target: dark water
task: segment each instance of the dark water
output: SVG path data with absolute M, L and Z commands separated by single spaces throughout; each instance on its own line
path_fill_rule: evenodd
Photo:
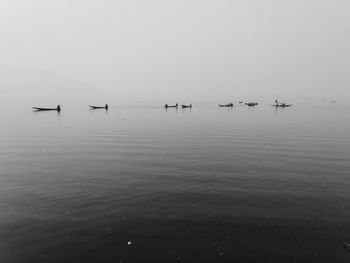
M 0 111 L 0 262 L 236 262 L 350 262 L 350 252 L 343 247 L 343 241 L 350 241 L 350 106 L 320 103 L 315 105 L 295 105 L 291 108 L 276 110 L 267 104 L 252 108 L 238 106 L 232 109 L 224 109 L 214 106 L 196 106 L 191 110 L 167 110 L 157 107 L 121 107 L 110 105 L 110 111 L 99 110 L 91 111 L 84 107 L 63 107 L 62 112 L 32 112 L 30 108 Z

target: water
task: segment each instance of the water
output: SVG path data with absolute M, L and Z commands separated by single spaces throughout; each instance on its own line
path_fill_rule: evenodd
M 214 105 L 194 105 L 192 109 L 163 109 L 159 107 L 120 107 L 111 104 L 109 110 L 89 110 L 85 107 L 63 105 L 62 112 L 32 112 L 29 107 L 0 111 L 1 128 L 0 133 L 0 262 L 220 262 L 350 262 L 350 252 L 343 247 L 343 241 L 350 241 L 350 138 L 349 105 L 319 103 L 314 105 L 299 104 L 289 108 L 276 110 L 268 104 L 252 108 L 237 106 L 232 109 L 219 108 Z

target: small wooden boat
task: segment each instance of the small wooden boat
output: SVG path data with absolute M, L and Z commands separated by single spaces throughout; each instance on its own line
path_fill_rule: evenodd
M 36 107 L 32 107 L 34 110 L 39 111 L 56 111 L 60 112 L 61 110 L 60 104 L 59 106 L 58 104 L 56 108 L 46 108 Z
M 178 104 L 176 103 L 175 105 L 171 105 L 165 104 L 165 108 L 178 108 Z
M 344 242 L 344 247 L 348 250 L 350 251 L 350 243 L 346 242 Z
M 272 106 L 277 107 L 288 107 L 292 106 L 292 104 L 288 104 L 281 102 L 280 102 L 277 100 L 275 100 L 275 103 L 277 103 Z
M 88 106 L 92 109 L 106 109 L 107 111 L 108 107 L 108 104 L 105 104 L 105 106 L 96 106 L 90 105 Z
M 233 107 L 233 103 L 228 103 L 230 104 L 218 104 L 219 107 Z
M 182 108 L 192 108 L 192 104 L 188 105 L 182 105 Z
M 247 102 L 249 103 L 246 103 L 244 104 L 250 107 L 253 107 L 259 104 L 255 102 Z
M 284 107 L 282 108 L 286 107 L 289 107 L 293 105 L 291 104 L 279 103 L 281 104 L 276 104 L 272 106 L 277 107 Z

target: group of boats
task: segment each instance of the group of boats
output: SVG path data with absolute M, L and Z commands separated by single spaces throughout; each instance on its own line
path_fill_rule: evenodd
M 248 102 L 244 103 L 243 101 L 239 101 L 239 104 L 244 104 L 250 107 L 253 107 L 258 105 L 258 103 L 256 102 Z M 233 107 L 234 105 L 233 103 L 230 103 L 226 104 L 219 104 L 219 107 Z
M 36 111 L 55 111 L 59 112 L 61 111 L 61 107 L 60 105 L 56 105 L 58 106 L 54 108 L 47 108 L 35 107 L 31 107 Z M 108 110 L 108 104 L 105 104 L 105 106 L 97 106 L 89 105 L 89 108 L 93 110 L 96 109 L 103 109 Z
M 283 102 L 279 102 L 278 100 L 275 100 L 275 104 L 272 105 L 275 107 L 288 107 L 292 106 L 292 104 L 288 104 Z M 244 104 L 248 106 L 249 107 L 253 107 L 258 105 L 258 103 L 256 102 L 248 102 L 244 103 L 243 101 L 239 101 L 239 104 Z M 234 105 L 233 103 L 229 103 L 227 104 L 218 104 L 219 107 L 226 107 L 231 108 L 229 107 L 234 107 Z M 165 104 L 165 108 L 178 108 L 179 106 L 177 102 L 176 104 L 172 105 Z M 182 105 L 182 108 L 192 108 L 192 104 L 188 105 Z
M 35 107 L 31 107 L 36 111 L 55 111 L 59 112 L 61 111 L 61 107 L 60 105 L 56 105 L 58 106 L 54 108 L 47 108 Z M 275 104 L 274 104 L 271 106 L 277 107 L 281 107 L 283 108 L 292 106 L 292 104 L 288 104 L 283 102 L 279 102 L 278 100 L 275 100 Z M 105 106 L 99 106 L 89 105 L 89 108 L 93 110 L 96 109 L 103 109 L 108 110 L 108 104 L 103 105 Z M 248 106 L 249 107 L 253 107 L 258 105 L 258 103 L 256 102 L 248 102 L 244 103 L 243 101 L 239 101 L 239 104 L 244 104 Z M 179 106 L 179 104 L 177 103 L 173 105 L 165 104 L 165 106 L 164 106 L 166 109 L 171 108 L 178 108 Z M 233 103 L 230 103 L 226 104 L 218 104 L 219 107 L 234 107 L 234 105 Z M 192 108 L 192 104 L 186 105 L 182 104 L 181 107 L 182 108 Z

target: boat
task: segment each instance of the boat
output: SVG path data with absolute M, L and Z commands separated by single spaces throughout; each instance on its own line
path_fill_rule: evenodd
M 254 102 L 249 102 L 244 104 L 250 107 L 252 107 L 258 105 L 258 103 Z
M 176 103 L 175 105 L 171 105 L 165 104 L 165 108 L 178 108 L 178 104 Z
M 289 107 L 293 105 L 291 104 L 287 104 L 282 102 L 278 102 L 278 100 L 275 100 L 275 103 L 277 103 L 272 106 L 277 107 Z
M 279 104 L 275 104 L 271 106 L 278 107 L 288 107 L 292 106 L 292 104 L 288 104 L 283 103 Z
M 106 109 L 107 111 L 108 107 L 108 104 L 105 104 L 105 106 L 96 106 L 90 105 L 88 106 L 92 109 Z
M 350 251 L 350 243 L 346 242 L 344 242 L 344 247 L 348 250 Z
M 35 107 L 31 107 L 35 110 L 38 111 L 56 111 L 60 112 L 61 110 L 61 106 L 59 105 L 58 104 L 56 108 L 47 108 Z
M 230 104 L 218 104 L 219 107 L 233 107 L 233 103 L 228 103 Z
M 182 108 L 192 108 L 192 104 L 188 105 L 182 105 Z

